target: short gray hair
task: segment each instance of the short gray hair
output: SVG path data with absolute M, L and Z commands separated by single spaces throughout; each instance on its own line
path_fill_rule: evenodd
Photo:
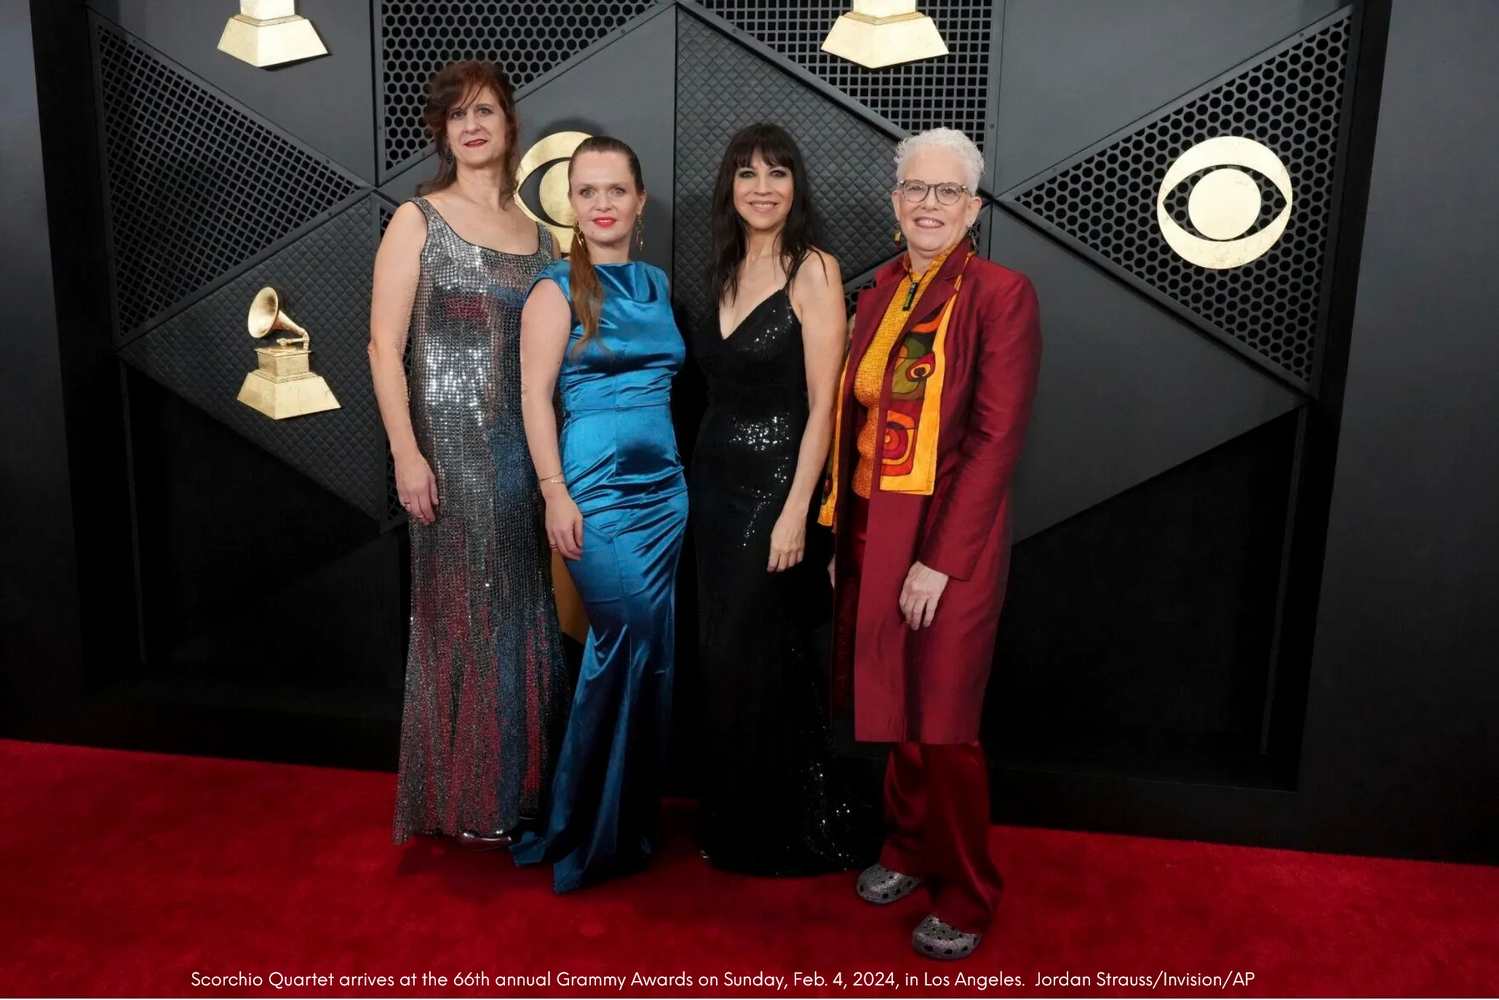
M 906 163 L 912 155 L 922 151 L 939 149 L 954 153 L 966 167 L 969 175 L 966 179 L 970 192 L 977 194 L 984 169 L 983 156 L 971 139 L 960 131 L 949 128 L 934 128 L 903 139 L 897 144 L 894 155 L 896 179 L 898 183 L 904 179 Z

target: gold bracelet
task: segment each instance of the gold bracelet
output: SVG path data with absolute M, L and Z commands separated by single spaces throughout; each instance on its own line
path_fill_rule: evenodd
M 559 473 L 554 476 L 543 478 L 538 481 L 541 483 L 560 483 L 565 485 L 564 473 Z

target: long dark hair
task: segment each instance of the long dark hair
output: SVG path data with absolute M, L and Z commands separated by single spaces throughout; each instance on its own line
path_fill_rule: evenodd
M 604 300 L 604 292 L 597 276 L 586 240 L 579 229 L 575 232 L 569 257 L 571 276 L 571 305 L 583 329 L 583 335 L 573 349 L 579 352 L 597 336 L 600 316 Z M 568 174 L 570 195 L 573 163 L 584 153 L 619 153 L 626 157 L 638 193 L 645 193 L 642 170 L 637 156 L 630 146 L 616 138 L 608 136 L 593 136 L 583 141 L 575 150 L 569 162 Z
M 709 300 L 715 310 L 725 299 L 737 296 L 739 271 L 747 252 L 746 226 L 734 206 L 734 182 L 737 171 L 750 165 L 757 151 L 767 164 L 787 169 L 791 173 L 794 186 L 790 209 L 779 238 L 781 258 L 788 274 L 793 273 L 810 251 L 821 243 L 822 237 L 802 156 L 793 138 L 780 125 L 760 123 L 742 129 L 731 139 L 719 167 L 712 203 L 713 249 L 707 276 Z
M 424 195 L 443 190 L 456 182 L 457 164 L 447 138 L 447 122 L 452 112 L 474 100 L 487 85 L 498 95 L 500 109 L 505 119 L 505 141 L 502 198 L 514 197 L 520 156 L 519 143 L 519 126 L 513 88 L 505 73 L 495 63 L 486 61 L 462 61 L 450 64 L 436 73 L 430 83 L 422 120 L 438 147 L 438 175 L 418 185 L 417 194 Z

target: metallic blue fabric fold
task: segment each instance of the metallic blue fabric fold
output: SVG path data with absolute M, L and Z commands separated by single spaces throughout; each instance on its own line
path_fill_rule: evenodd
M 670 720 L 674 648 L 676 575 L 687 514 L 687 496 L 669 408 L 671 380 L 684 361 L 684 344 L 673 319 L 664 271 L 642 262 L 596 266 L 605 294 L 598 337 L 581 351 L 573 351 L 583 331 L 575 324 L 559 377 L 565 417 L 560 438 L 563 473 L 584 518 L 583 557 L 568 565 L 591 622 L 581 670 L 546 809 L 546 832 L 528 835 L 511 849 L 517 864 L 553 863 L 554 891 L 565 892 L 643 868 L 654 850 Z M 565 259 L 548 266 L 535 280 L 553 280 L 568 294 L 571 267 Z

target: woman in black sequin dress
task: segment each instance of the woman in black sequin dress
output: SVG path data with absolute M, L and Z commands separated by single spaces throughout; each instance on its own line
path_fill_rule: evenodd
M 694 330 L 694 352 L 707 379 L 709 400 L 693 454 L 689 496 L 697 551 L 701 666 L 706 702 L 704 780 L 701 845 L 715 868 L 764 875 L 802 875 L 861 867 L 878 851 L 878 817 L 853 790 L 830 744 L 823 690 L 807 632 L 808 609 L 819 593 L 818 568 L 803 559 L 810 510 L 829 446 L 837 376 L 842 362 L 846 321 L 838 263 L 819 249 L 802 159 L 791 137 L 775 125 L 756 125 L 735 135 L 720 167 L 714 198 L 714 258 L 706 314 Z

